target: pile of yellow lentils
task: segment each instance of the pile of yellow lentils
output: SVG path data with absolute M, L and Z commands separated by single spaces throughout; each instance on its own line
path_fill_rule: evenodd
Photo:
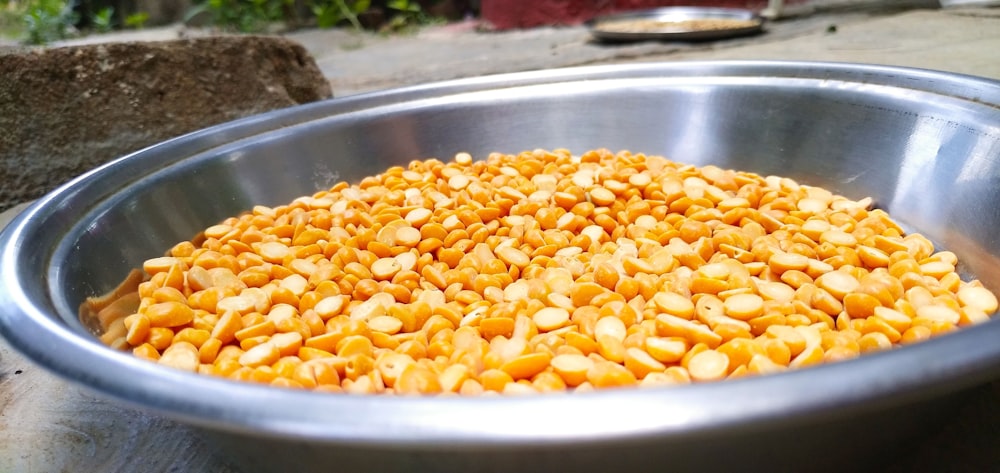
M 495 153 L 480 162 L 463 152 L 447 163 L 433 159 L 393 168 L 350 186 L 347 182 L 276 208 L 261 207 L 208 228 L 197 239 L 175 245 L 166 256 L 154 258 L 115 294 L 87 302 L 105 343 L 161 365 L 243 381 L 331 392 L 481 395 L 679 384 L 779 372 L 918 341 L 987 319 L 998 308 L 997 298 L 977 281 L 963 282 L 955 271 L 956 257 L 917 234 L 906 234 L 868 199 L 856 201 L 784 178 L 674 163 L 661 157 L 595 149 L 576 157 L 566 150 L 537 150 L 513 155 Z

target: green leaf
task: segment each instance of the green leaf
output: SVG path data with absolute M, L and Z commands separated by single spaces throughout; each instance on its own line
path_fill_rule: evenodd
M 359 14 L 365 12 L 369 9 L 371 4 L 370 0 L 358 0 L 353 3 L 351 10 Z
M 124 19 L 124 23 L 127 27 L 139 29 L 143 28 L 149 19 L 149 13 L 145 12 L 139 12 L 129 15 Z
M 418 13 L 421 12 L 421 8 L 419 2 L 414 1 L 410 0 L 391 0 L 386 3 L 388 8 L 402 12 Z
M 113 27 L 113 17 L 114 9 L 111 7 L 106 7 L 93 15 L 92 22 L 96 31 L 103 33 L 111 31 Z

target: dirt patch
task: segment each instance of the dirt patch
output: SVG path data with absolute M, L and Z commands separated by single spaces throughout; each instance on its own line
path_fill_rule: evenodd
M 259 113 L 331 97 L 330 86 L 304 47 L 285 38 L 257 36 L 224 36 L 160 42 L 103 44 L 49 49 L 0 56 L 0 183 L 0 211 L 21 202 L 37 198 L 66 181 L 105 162 L 150 145 L 200 128 Z

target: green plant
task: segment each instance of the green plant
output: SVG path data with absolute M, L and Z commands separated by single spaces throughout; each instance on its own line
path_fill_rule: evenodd
M 426 13 L 417 0 L 388 0 L 386 3 L 386 8 L 393 12 L 388 22 L 381 28 L 383 32 L 397 32 L 406 31 L 422 25 L 432 24 L 442 21 Z
M 114 25 L 113 20 L 114 8 L 110 7 L 107 7 L 92 15 L 91 20 L 94 30 L 100 33 L 106 33 L 112 30 Z
M 9 38 L 19 38 L 23 36 L 24 29 L 23 18 L 25 11 L 25 6 L 19 2 L 7 0 L 5 0 L 0 3 L 0 37 Z
M 361 30 L 362 26 L 358 19 L 358 15 L 368 10 L 370 6 L 370 0 L 354 0 L 349 3 L 345 0 L 314 0 L 311 4 L 312 9 L 317 21 L 317 26 L 324 28 L 329 28 L 335 26 L 345 20 L 350 22 L 356 30 Z
M 70 37 L 75 30 L 74 26 L 79 18 L 73 10 L 74 1 L 52 0 L 32 0 L 28 4 L 23 20 L 27 36 L 25 40 L 31 44 L 46 44 L 50 42 Z
M 218 25 L 234 28 L 242 32 L 256 32 L 263 31 L 270 23 L 284 20 L 286 10 L 293 4 L 295 0 L 209 0 L 206 4 L 207 9 L 212 14 L 214 23 Z
M 210 13 L 212 23 L 217 26 L 234 29 L 243 32 L 257 32 L 265 30 L 271 24 L 281 22 L 293 28 L 300 25 L 300 8 L 306 8 L 319 28 L 328 28 L 348 23 L 359 31 L 365 28 L 359 19 L 360 15 L 371 10 L 381 10 L 387 13 L 389 20 L 382 28 L 382 32 L 397 32 L 416 26 L 434 23 L 440 20 L 429 15 L 423 10 L 419 1 L 414 0 L 219 0 L 204 0 L 189 11 L 186 16 L 189 19 L 206 12 Z
M 123 22 L 125 26 L 129 28 L 139 29 L 144 28 L 150 17 L 149 12 L 138 12 L 126 16 Z
M 387 8 L 395 11 L 400 15 L 414 16 L 419 14 L 423 11 L 420 5 L 417 1 L 409 0 L 388 0 L 386 4 Z

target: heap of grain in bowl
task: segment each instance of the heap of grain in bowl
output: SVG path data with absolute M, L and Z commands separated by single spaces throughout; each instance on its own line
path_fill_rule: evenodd
M 88 301 L 106 343 L 162 365 L 237 380 L 332 392 L 418 394 L 521 393 L 682 384 L 772 373 L 850 358 L 922 340 L 985 320 L 997 309 L 997 298 L 977 281 L 961 281 L 953 252 L 937 251 L 923 235 L 907 234 L 869 199 L 856 201 L 785 178 L 675 163 L 660 157 L 595 149 L 575 158 L 568 150 L 535 151 L 511 155 L 495 153 L 478 162 L 463 152 L 450 161 L 416 161 L 350 185 L 345 182 L 275 209 L 261 206 L 206 229 L 198 239 L 177 244 L 164 256 L 145 261 L 144 271 L 112 296 Z

